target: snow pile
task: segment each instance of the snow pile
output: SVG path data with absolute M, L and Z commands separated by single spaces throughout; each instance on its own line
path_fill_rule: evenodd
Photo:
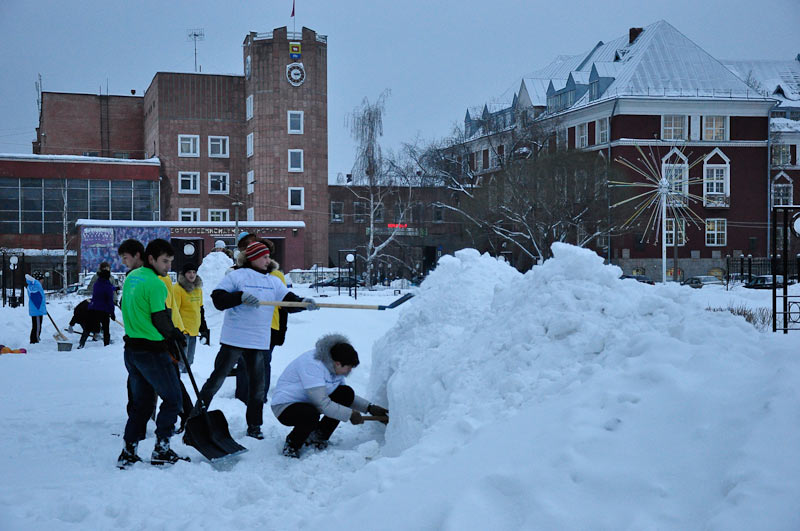
M 198 274 L 201 278 L 203 282 L 203 303 L 207 320 L 214 316 L 222 313 L 215 309 L 210 296 L 212 292 L 220 282 L 225 275 L 229 268 L 233 266 L 233 260 L 222 252 L 210 252 L 203 260 L 198 269 Z
M 673 285 L 655 287 L 619 278 L 621 271 L 589 251 L 555 243 L 553 259 L 522 276 L 503 263 L 468 249 L 443 259 L 390 332 L 375 344 L 371 380 L 373 395 L 389 403 L 393 419 L 386 432 L 384 455 L 424 462 L 414 483 L 385 492 L 385 499 L 403 499 L 385 516 L 411 528 L 436 519 L 442 528 L 544 528 L 597 529 L 642 528 L 759 528 L 766 508 L 776 529 L 800 524 L 793 506 L 797 496 L 800 462 L 792 451 L 800 442 L 799 394 L 792 389 L 800 371 L 789 343 L 774 335 L 763 336 L 741 318 L 694 304 L 690 288 Z M 578 499 L 582 510 L 572 510 Z

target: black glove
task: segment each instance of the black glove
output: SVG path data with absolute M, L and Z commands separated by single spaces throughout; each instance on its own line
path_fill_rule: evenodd
M 185 349 L 187 345 L 187 341 L 185 336 L 176 326 L 172 331 L 169 337 L 174 342 L 181 348 Z
M 202 344 L 202 339 L 205 339 L 205 343 L 206 345 L 210 345 L 210 330 L 207 328 L 200 330 L 200 334 L 201 342 Z
M 350 417 L 350 422 L 354 425 L 359 425 L 363 423 L 364 421 L 362 415 L 357 411 L 353 410 Z
M 388 416 L 390 411 L 378 405 L 370 404 L 367 409 L 367 411 L 370 415 L 379 416 Z

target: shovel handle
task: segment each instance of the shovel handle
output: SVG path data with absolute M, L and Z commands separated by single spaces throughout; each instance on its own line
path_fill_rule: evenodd
M 377 421 L 385 423 L 389 423 L 389 417 L 387 416 L 375 416 L 365 415 L 367 416 L 362 416 L 363 421 Z
M 47 311 L 47 315 L 55 328 L 58 334 L 58 339 L 60 339 L 65 342 L 69 341 L 67 337 L 62 333 L 49 313 Z

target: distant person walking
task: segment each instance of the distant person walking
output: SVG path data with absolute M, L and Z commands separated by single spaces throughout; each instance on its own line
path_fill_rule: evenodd
M 43 316 L 47 315 L 45 292 L 40 282 L 30 275 L 26 274 L 25 276 L 27 287 L 29 304 L 28 305 L 29 314 L 31 318 L 31 324 L 30 343 L 34 344 L 39 342 L 42 328 Z

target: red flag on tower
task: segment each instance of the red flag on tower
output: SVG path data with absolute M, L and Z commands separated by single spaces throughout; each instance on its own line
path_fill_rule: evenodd
M 295 0 L 293 0 L 293 5 L 291 15 L 291 17 L 295 17 Z

